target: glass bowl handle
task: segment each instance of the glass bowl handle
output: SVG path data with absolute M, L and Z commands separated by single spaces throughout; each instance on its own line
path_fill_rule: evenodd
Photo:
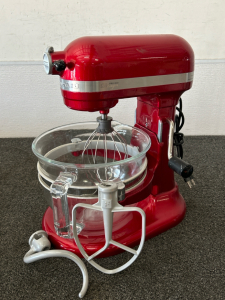
M 60 172 L 59 176 L 57 178 L 52 184 L 50 187 L 50 191 L 52 198 L 52 204 L 54 220 L 54 226 L 57 234 L 62 237 L 67 238 L 72 238 L 73 234 L 72 235 L 72 230 L 70 225 L 69 210 L 67 196 L 67 192 L 70 186 L 77 180 L 77 176 L 75 173 L 69 172 Z

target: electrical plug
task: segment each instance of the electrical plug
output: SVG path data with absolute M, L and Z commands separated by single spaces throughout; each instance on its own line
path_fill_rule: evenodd
M 179 175 L 183 177 L 184 181 L 185 181 L 191 189 L 195 184 L 192 174 L 193 172 L 193 166 L 181 159 L 177 157 L 173 157 L 169 159 L 168 163 L 169 167 Z
M 186 178 L 184 178 L 184 180 L 188 185 L 190 188 L 193 188 L 191 187 L 195 185 L 195 182 L 193 176 L 191 175 L 190 177 Z

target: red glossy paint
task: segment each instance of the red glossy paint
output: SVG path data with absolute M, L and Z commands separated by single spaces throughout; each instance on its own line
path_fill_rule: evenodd
M 157 158 L 159 162 L 152 181 L 152 185 L 151 194 L 156 195 L 160 193 L 168 191 L 174 188 L 175 184 L 174 177 L 174 173 L 172 169 L 168 165 L 168 145 L 169 125 L 166 119 L 174 120 L 176 107 L 178 101 L 183 91 L 171 93 L 163 93 L 150 95 L 143 97 L 139 97 L 137 102 L 136 119 L 136 124 L 135 126 L 143 130 L 151 137 L 151 141 L 153 141 L 153 133 L 158 142 L 157 137 L 159 120 L 163 123 L 162 137 L 162 141 L 158 145 Z M 151 160 L 151 157 L 147 155 L 148 159 Z
M 54 74 L 58 74 L 62 78 L 67 80 L 86 81 L 95 81 L 119 79 L 184 73 L 192 72 L 194 69 L 194 54 L 192 49 L 188 43 L 181 37 L 174 35 L 139 35 L 137 36 L 110 36 L 84 37 L 76 39 L 66 47 L 64 51 L 51 53 L 52 62 L 62 58 L 66 63 L 67 67 L 63 72 L 56 72 L 54 69 Z M 157 87 L 145 87 L 120 90 L 113 90 L 105 92 L 83 93 L 78 93 L 61 90 L 64 99 L 64 103 L 71 109 L 89 111 L 105 110 L 111 108 L 116 105 L 118 99 L 147 95 L 152 93 L 185 90 L 190 89 L 191 83 L 167 85 Z
M 186 206 L 183 198 L 180 194 L 177 185 L 174 180 L 174 173 L 168 166 L 168 140 L 169 126 L 166 119 L 174 120 L 176 107 L 181 94 L 192 87 L 192 82 L 168 85 L 97 93 L 74 93 L 62 91 L 65 104 L 72 109 L 92 111 L 106 111 L 117 104 L 118 99 L 138 96 L 135 126 L 145 131 L 151 137 L 151 146 L 146 155 L 148 160 L 147 175 L 141 185 L 126 194 L 126 199 L 120 203 L 124 206 L 130 205 L 140 207 L 146 212 L 146 240 L 176 225 L 184 218 Z M 194 71 L 194 54 L 189 44 L 182 38 L 172 35 L 147 35 L 145 36 L 87 37 L 78 39 L 69 44 L 63 52 L 51 54 L 52 60 L 65 59 L 67 66 L 66 70 L 58 74 L 63 78 L 69 80 L 95 81 L 102 80 L 138 77 L 156 75 L 186 73 Z M 113 226 L 113 239 L 130 247 L 139 244 L 141 233 L 141 221 L 139 215 L 135 213 L 125 213 L 119 216 L 115 214 Z M 89 221 L 79 236 L 85 251 L 90 255 L 100 249 L 105 242 L 103 224 L 95 224 L 94 220 Z M 52 211 L 49 207 L 44 216 L 42 225 L 44 230 L 48 233 L 51 241 L 55 247 L 71 251 L 81 256 L 73 240 L 60 238 L 55 232 Z M 116 254 L 122 251 L 114 246 L 110 246 L 101 256 L 102 257 Z M 157 137 L 159 120 L 163 123 L 162 140 L 160 143 Z

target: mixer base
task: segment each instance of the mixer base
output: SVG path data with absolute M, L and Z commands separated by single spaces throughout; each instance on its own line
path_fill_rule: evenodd
M 151 238 L 175 226 L 182 221 L 185 215 L 186 207 L 185 201 L 179 192 L 177 184 L 171 191 L 154 196 L 151 195 L 142 201 L 136 203 L 135 205 L 143 209 L 146 214 L 146 240 Z M 135 213 L 130 215 L 129 219 L 127 219 L 119 224 L 113 232 L 113 239 L 127 246 L 132 247 L 139 244 L 141 235 L 141 221 L 138 215 Z M 48 233 L 49 239 L 55 248 L 71 251 L 80 257 L 82 256 L 73 239 L 67 239 L 59 237 L 56 233 L 54 228 L 53 213 L 50 207 L 45 212 L 42 223 L 42 228 Z M 84 231 L 79 234 L 79 238 L 82 245 L 87 254 L 90 255 L 102 248 L 105 242 L 104 235 L 100 234 L 92 229 L 92 231 Z M 115 255 L 124 251 L 111 244 L 99 257 L 105 257 Z

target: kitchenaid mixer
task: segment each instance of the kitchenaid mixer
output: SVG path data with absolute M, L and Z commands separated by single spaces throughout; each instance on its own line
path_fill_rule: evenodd
M 47 74 L 59 75 L 62 94 L 66 105 L 71 109 L 83 111 L 100 111 L 100 116 L 96 122 L 79 123 L 58 127 L 39 136 L 33 143 L 32 148 L 39 161 L 38 166 L 38 176 L 49 200 L 49 207 L 44 215 L 42 226 L 46 233 L 41 232 L 39 237 L 44 239 L 47 237 L 56 248 L 70 251 L 79 256 L 83 256 L 98 269 L 106 273 L 115 273 L 122 270 L 135 260 L 143 247 L 144 239 L 152 237 L 178 224 L 185 215 L 185 203 L 174 180 L 174 171 L 183 177 L 190 187 L 194 182 L 192 177 L 193 167 L 179 158 L 173 156 L 175 108 L 183 92 L 191 88 L 194 69 L 194 54 L 189 44 L 182 38 L 172 35 L 146 35 L 138 36 L 85 37 L 75 40 L 62 51 L 55 52 L 53 47 L 49 47 L 44 54 L 44 67 Z M 115 122 L 108 116 L 109 110 L 117 104 L 119 99 L 138 96 L 136 115 L 136 125 L 132 127 Z M 97 256 L 102 257 L 117 254 L 123 250 L 128 251 L 134 255 L 128 264 L 114 270 L 107 270 L 99 266 L 92 259 Z M 138 250 L 130 248 L 140 243 Z M 35 238 L 31 238 L 31 245 Z

